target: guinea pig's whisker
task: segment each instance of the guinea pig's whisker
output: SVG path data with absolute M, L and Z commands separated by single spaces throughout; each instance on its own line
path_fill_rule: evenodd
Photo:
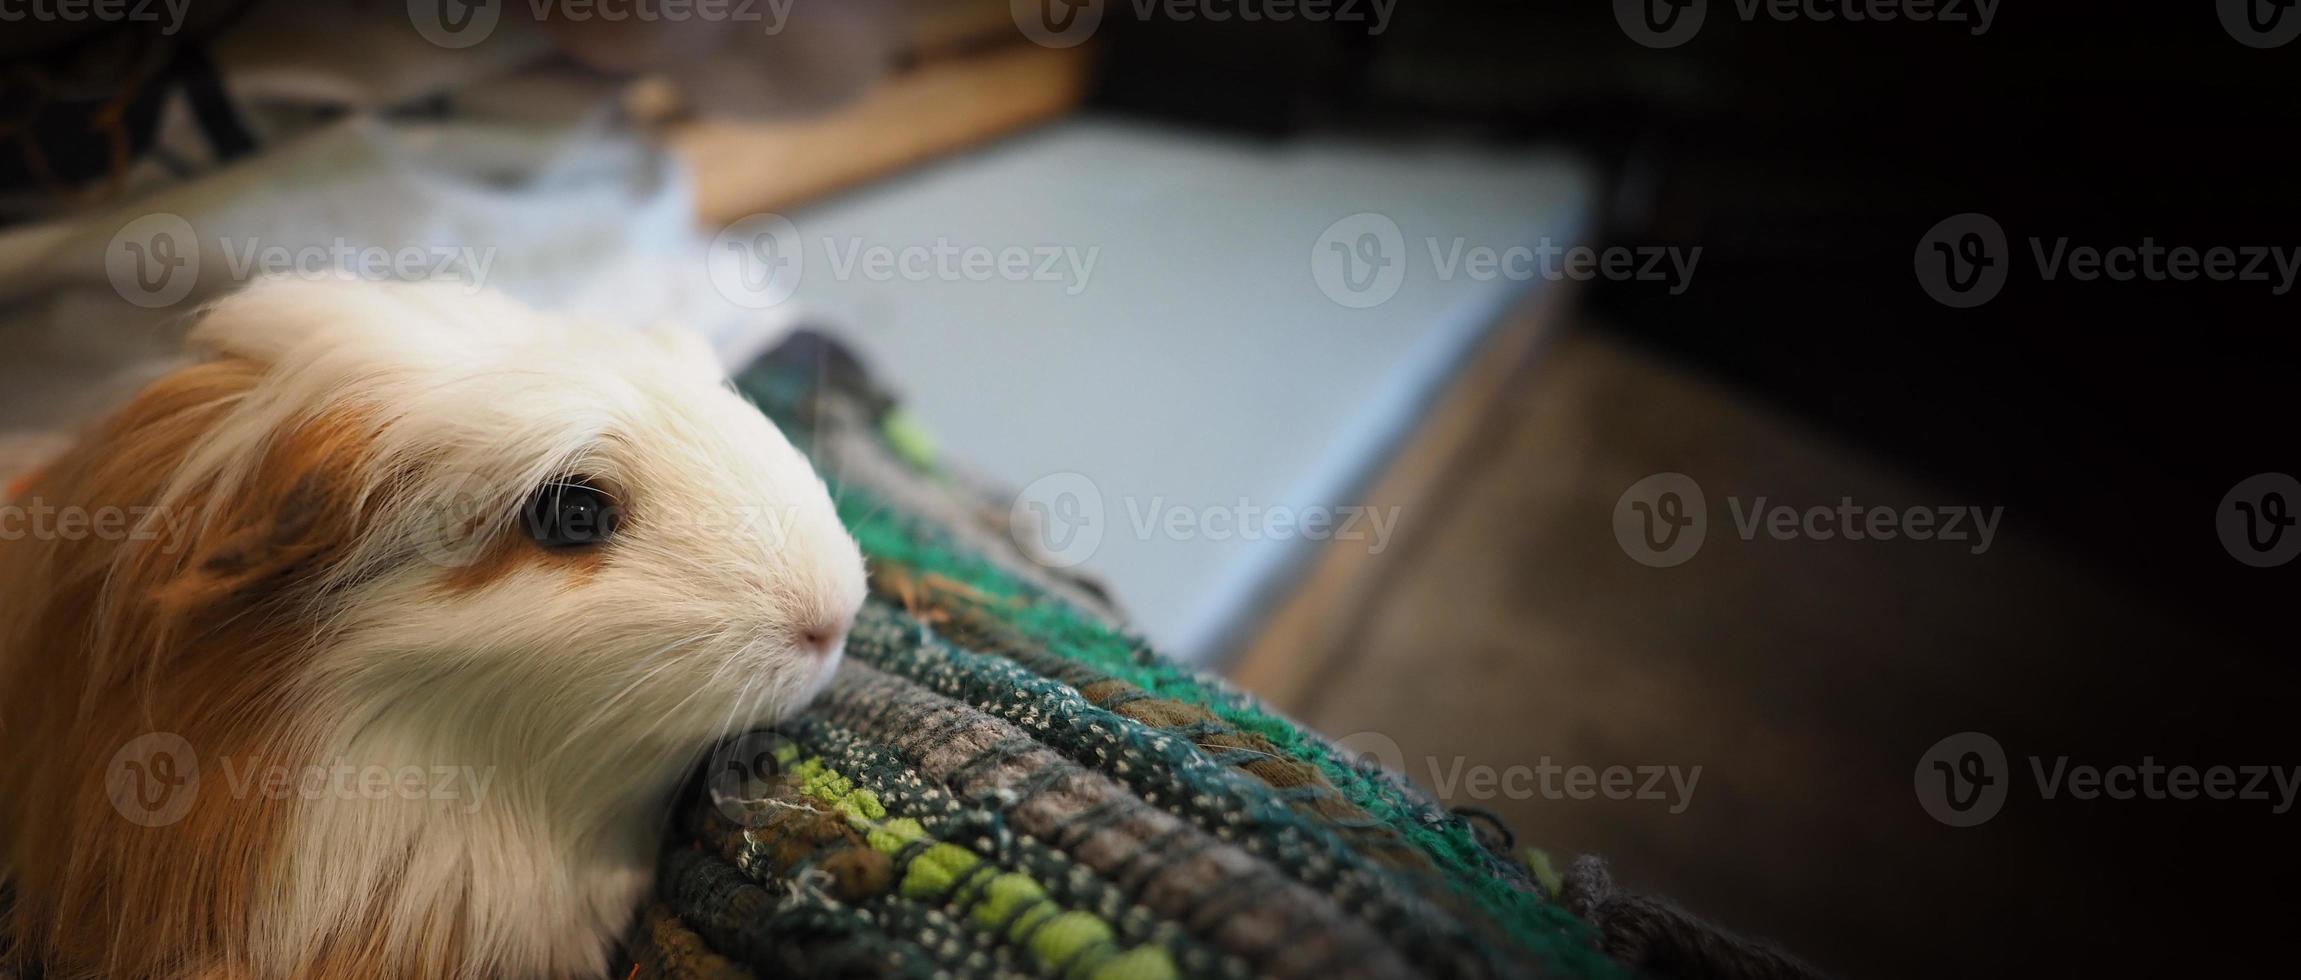
M 642 662 L 653 660 L 615 694 L 604 702 L 585 719 L 573 726 L 565 739 L 546 756 L 546 761 L 552 761 L 573 748 L 584 737 L 612 718 L 614 709 L 635 692 L 649 685 L 666 671 L 684 661 L 668 655 L 676 649 L 716 637 L 716 632 L 701 632 L 662 646 L 642 658 Z M 658 726 L 666 718 L 673 716 L 700 692 L 699 688 L 692 692 L 670 711 L 656 714 Z
M 686 707 L 707 692 L 709 687 L 699 686 L 692 690 L 669 710 L 662 713 L 641 733 L 641 742 L 653 741 L 655 736 L 674 720 L 679 717 Z M 658 752 L 658 758 L 666 758 L 682 749 L 675 744 Z
M 734 735 L 736 727 L 750 716 L 745 710 L 745 704 L 753 691 L 764 678 L 756 674 L 745 680 L 729 704 L 727 713 L 718 727 L 714 742 L 722 741 Z

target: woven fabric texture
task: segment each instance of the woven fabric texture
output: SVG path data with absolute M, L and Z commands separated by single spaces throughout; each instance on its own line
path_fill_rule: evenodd
M 896 406 L 836 344 L 804 332 L 739 375 L 737 385 L 786 429 L 832 482 L 840 513 L 869 557 L 872 595 L 848 643 L 847 662 L 816 706 L 770 731 L 750 734 L 715 755 L 681 802 L 655 901 L 632 944 L 636 977 L 999 976 L 1157 980 L 1176 977 L 1626 976 L 1586 924 L 1548 897 L 1519 860 L 1493 849 L 1474 824 L 1211 677 L 1177 665 L 1147 647 L 1091 585 L 1040 569 L 1012 544 L 1004 502 L 937 464 Z

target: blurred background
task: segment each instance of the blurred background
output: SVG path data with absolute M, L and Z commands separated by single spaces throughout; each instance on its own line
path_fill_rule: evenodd
M 24 469 L 170 356 L 170 328 L 196 302 L 262 274 L 455 275 L 588 316 L 695 323 L 736 366 L 802 328 L 836 338 L 903 407 L 903 438 L 1000 491 L 1020 548 L 1097 582 L 1149 637 L 1553 855 L 1605 854 L 1619 878 L 1850 976 L 2257 972 L 2286 962 L 2301 742 L 2291 735 L 2301 447 L 2293 432 L 2301 202 L 2294 174 L 2301 14 L 2269 1 L 2043 8 L 1976 0 L 1593 0 L 1544 4 L 1431 0 L 564 0 L 271 3 L 0 1 L 0 475 Z M 2272 767 L 2225 798 L 2087 798 L 2060 773 L 2143 767 Z M 1966 732 L 1989 736 L 2000 803 L 1971 804 Z

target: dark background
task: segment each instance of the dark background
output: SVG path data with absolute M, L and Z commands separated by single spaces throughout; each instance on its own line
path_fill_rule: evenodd
M 1606 163 L 1611 200 L 1601 238 L 1623 244 L 1703 245 L 1702 269 L 1684 295 L 1592 285 L 1584 302 L 1608 326 L 1946 481 L 2050 523 L 2066 546 L 2111 569 L 2226 614 L 2233 629 L 2282 626 L 2247 614 L 2292 589 L 2291 576 L 2243 574 L 2199 524 L 2237 479 L 2293 464 L 2291 379 L 2301 352 L 2289 299 L 2255 283 L 2041 281 L 2027 249 L 2030 235 L 2082 245 L 2274 245 L 2301 240 L 2301 186 L 2294 183 L 2301 51 L 2246 49 L 2224 32 L 2210 4 L 2049 11 L 2003 4 L 1981 37 L 1954 23 L 1741 22 L 1731 0 L 1715 0 L 1696 38 L 1666 51 L 1632 44 L 1605 3 L 1523 4 L 1400 0 L 1388 32 L 1369 38 L 1356 25 L 1106 21 L 1113 45 L 1097 95 L 1104 107 L 1279 136 L 1312 129 L 1463 133 L 1584 148 Z M 2014 276 L 1981 308 L 1954 311 L 1928 301 L 1911 268 L 1917 242 L 1937 221 L 1964 211 L 1994 216 L 2013 242 Z
M 2036 652 L 2040 673 L 2014 665 L 1968 700 L 1934 691 L 1878 710 L 1930 718 L 1941 733 L 1973 727 L 2081 762 L 2292 763 L 2296 674 L 2290 630 L 2301 563 L 2259 570 L 2231 561 L 2212 530 L 2212 513 L 2235 482 L 2262 471 L 2301 471 L 2294 426 L 2297 295 L 2272 295 L 2272 283 L 2041 280 L 2028 238 L 2088 245 L 2301 245 L 2294 135 L 2301 120 L 2301 42 L 2259 51 L 2233 41 L 2209 4 L 2002 5 L 1981 37 L 1959 24 L 1741 21 L 1731 0 L 1712 0 L 1699 35 L 1676 49 L 1650 50 L 1626 38 L 1607 3 L 1490 4 L 1401 0 L 1389 31 L 1369 39 L 1359 24 L 1250 25 L 1105 18 L 1110 48 L 1097 97 L 1106 108 L 1278 136 L 1315 130 L 1461 135 L 1579 147 L 1602 162 L 1610 184 L 1602 240 L 1704 247 L 1699 270 L 1682 296 L 1636 284 L 1593 283 L 1582 295 L 1583 322 L 1839 437 L 1961 498 L 2004 503 L 2007 522 L 2042 531 L 2068 559 L 2160 607 L 2180 637 Z M 1966 834 L 1983 870 L 1969 885 L 1992 925 L 1935 897 L 1907 902 L 1902 928 L 1937 939 L 1941 955 L 1895 968 L 1853 952 L 1813 950 L 1819 960 L 1893 973 L 2056 974 L 2291 970 L 2277 938 L 2295 921 L 2293 816 L 2253 804 L 2156 802 L 2031 809 Z M 1929 300 L 1912 269 L 1918 240 L 1943 217 L 1976 210 L 1996 218 L 2012 242 L 2012 276 L 1992 302 L 1960 311 Z M 2029 620 L 2082 631 L 2042 582 Z

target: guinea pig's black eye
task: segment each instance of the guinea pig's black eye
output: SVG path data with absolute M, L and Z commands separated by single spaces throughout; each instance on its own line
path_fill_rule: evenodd
M 584 478 L 577 477 L 543 484 L 527 504 L 524 516 L 527 534 L 544 548 L 563 549 L 600 545 L 612 537 L 620 521 L 620 510 L 614 498 Z

